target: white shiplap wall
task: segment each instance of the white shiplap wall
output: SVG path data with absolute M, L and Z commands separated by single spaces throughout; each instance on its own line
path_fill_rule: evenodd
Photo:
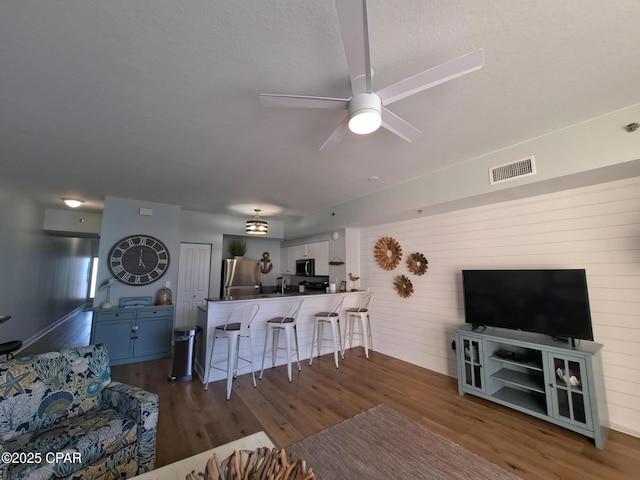
M 464 323 L 461 270 L 479 268 L 586 268 L 595 341 L 602 343 L 606 391 L 611 427 L 640 437 L 640 176 L 632 179 L 399 222 L 361 230 L 361 284 L 377 293 L 371 318 L 375 350 L 447 375 L 456 376 L 455 357 L 451 345 L 456 327 Z M 378 267 L 373 256 L 374 246 L 381 236 L 393 236 L 404 249 L 401 263 L 394 271 L 385 271 Z M 406 265 L 407 254 L 421 252 L 429 260 L 429 270 L 421 277 L 411 274 Z M 413 281 L 415 292 L 409 299 L 402 299 L 393 288 L 393 277 L 405 274 Z

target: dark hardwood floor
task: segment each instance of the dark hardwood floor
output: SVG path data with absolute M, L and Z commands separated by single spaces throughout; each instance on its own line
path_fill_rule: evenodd
M 157 443 L 158 467 L 263 429 L 277 446 L 283 447 L 379 404 L 387 404 L 481 456 L 525 479 L 634 479 L 640 476 L 640 439 L 612 430 L 602 450 L 596 449 L 591 440 L 575 433 L 510 409 L 470 396 L 458 397 L 456 379 L 374 352 L 367 361 L 361 348 L 347 350 L 339 369 L 335 368 L 332 356 L 323 356 L 311 366 L 304 361 L 301 372 L 295 371 L 293 382 L 288 383 L 285 367 L 267 370 L 255 389 L 250 376 L 244 375 L 234 381 L 231 400 L 225 400 L 225 382 L 212 382 L 206 392 L 198 379 L 188 382 L 172 382 L 168 380 L 172 358 L 112 367 L 113 380 L 135 385 L 159 393 L 160 409 Z M 66 323 L 50 335 L 54 343 L 65 337 Z M 68 329 L 78 333 L 84 330 L 71 322 Z M 38 349 L 47 346 L 44 337 Z
M 20 350 L 19 355 L 26 355 L 44 352 L 62 348 L 88 345 L 90 341 L 91 326 L 92 318 L 92 313 L 91 308 L 87 307 L 81 310 L 78 310 L 58 326 L 31 344 Z

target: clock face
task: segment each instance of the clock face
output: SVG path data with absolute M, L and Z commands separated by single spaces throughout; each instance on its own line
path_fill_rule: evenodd
M 159 279 L 168 269 L 170 257 L 166 246 L 159 240 L 153 237 L 145 235 L 132 235 L 119 241 L 111 248 L 108 258 L 108 267 L 113 276 L 122 283 L 136 286 L 149 284 Z

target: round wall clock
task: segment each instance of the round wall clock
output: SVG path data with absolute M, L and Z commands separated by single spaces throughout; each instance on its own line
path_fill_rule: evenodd
M 170 257 L 167 247 L 159 240 L 151 236 L 138 234 L 127 237 L 115 243 L 109 253 L 107 261 L 109 270 L 116 279 L 125 284 L 134 286 L 147 285 L 159 279 L 168 269 Z

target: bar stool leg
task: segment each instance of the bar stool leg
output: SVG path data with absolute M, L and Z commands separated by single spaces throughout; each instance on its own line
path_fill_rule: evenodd
M 317 332 L 317 331 L 319 327 L 318 322 L 319 324 L 318 319 L 314 320 L 314 324 L 312 337 L 311 350 L 311 354 L 310 358 L 309 365 L 312 365 L 313 359 L 313 353 Z
M 297 326 L 295 325 L 292 327 L 293 331 L 296 349 L 297 360 L 298 370 L 301 371 L 301 367 L 299 353 L 299 348 L 297 332 Z
M 237 368 L 237 358 L 239 337 L 238 333 L 228 332 L 228 353 L 227 376 L 227 380 L 226 397 L 229 401 L 231 393 L 232 383 L 234 376 L 235 371 Z
M 268 340 L 271 329 L 268 325 L 267 330 L 265 334 L 265 341 L 263 351 L 263 356 L 262 360 L 261 371 L 258 379 L 262 379 L 264 370 L 264 365 L 267 352 L 267 350 Z
M 279 337 L 281 329 L 282 328 L 276 327 L 271 327 L 272 333 L 272 351 L 271 349 L 272 357 L 272 369 L 275 365 L 277 356 L 277 352 L 279 343 Z
M 215 343 L 217 336 L 215 332 L 214 333 L 214 338 L 212 344 L 209 362 L 206 371 L 205 375 L 206 377 L 206 382 L 204 388 L 205 391 L 209 390 L 208 389 L 209 380 L 208 380 L 210 372 L 213 359 L 213 355 Z
M 339 368 L 338 357 L 338 353 L 343 348 L 339 345 L 338 341 L 340 334 L 339 330 L 339 326 L 336 321 L 331 320 L 331 324 L 333 337 L 334 353 L 334 357 L 336 368 Z
M 337 329 L 336 330 L 338 335 L 338 339 L 340 348 L 341 357 L 344 361 L 345 342 L 344 344 L 341 334 L 340 327 L 340 319 L 339 316 L 336 320 L 337 325 Z
M 285 328 L 286 341 L 287 361 L 287 369 L 289 382 L 293 381 L 292 380 L 292 375 L 291 352 L 291 329 L 289 328 Z
M 374 348 L 373 350 L 372 334 L 370 322 L 370 316 L 368 312 L 367 312 L 366 316 L 367 330 L 369 338 L 369 347 L 373 352 Z
M 253 363 L 254 358 L 253 349 L 253 344 L 251 335 L 251 331 L 249 329 L 248 336 L 249 343 L 250 359 L 251 369 L 253 384 L 254 388 L 258 387 L 257 386 L 255 374 L 254 361 Z M 236 377 L 237 375 L 237 365 L 236 367 Z M 239 337 L 238 340 L 239 342 Z M 237 354 L 239 353 L 238 351 Z
M 317 347 L 317 355 L 318 357 L 322 354 L 321 353 L 322 342 L 324 338 L 324 326 L 325 322 L 321 320 L 319 321 L 318 322 L 318 330 Z
M 366 313 L 359 313 L 361 328 L 364 344 L 366 358 L 369 358 L 369 336 L 365 318 Z

